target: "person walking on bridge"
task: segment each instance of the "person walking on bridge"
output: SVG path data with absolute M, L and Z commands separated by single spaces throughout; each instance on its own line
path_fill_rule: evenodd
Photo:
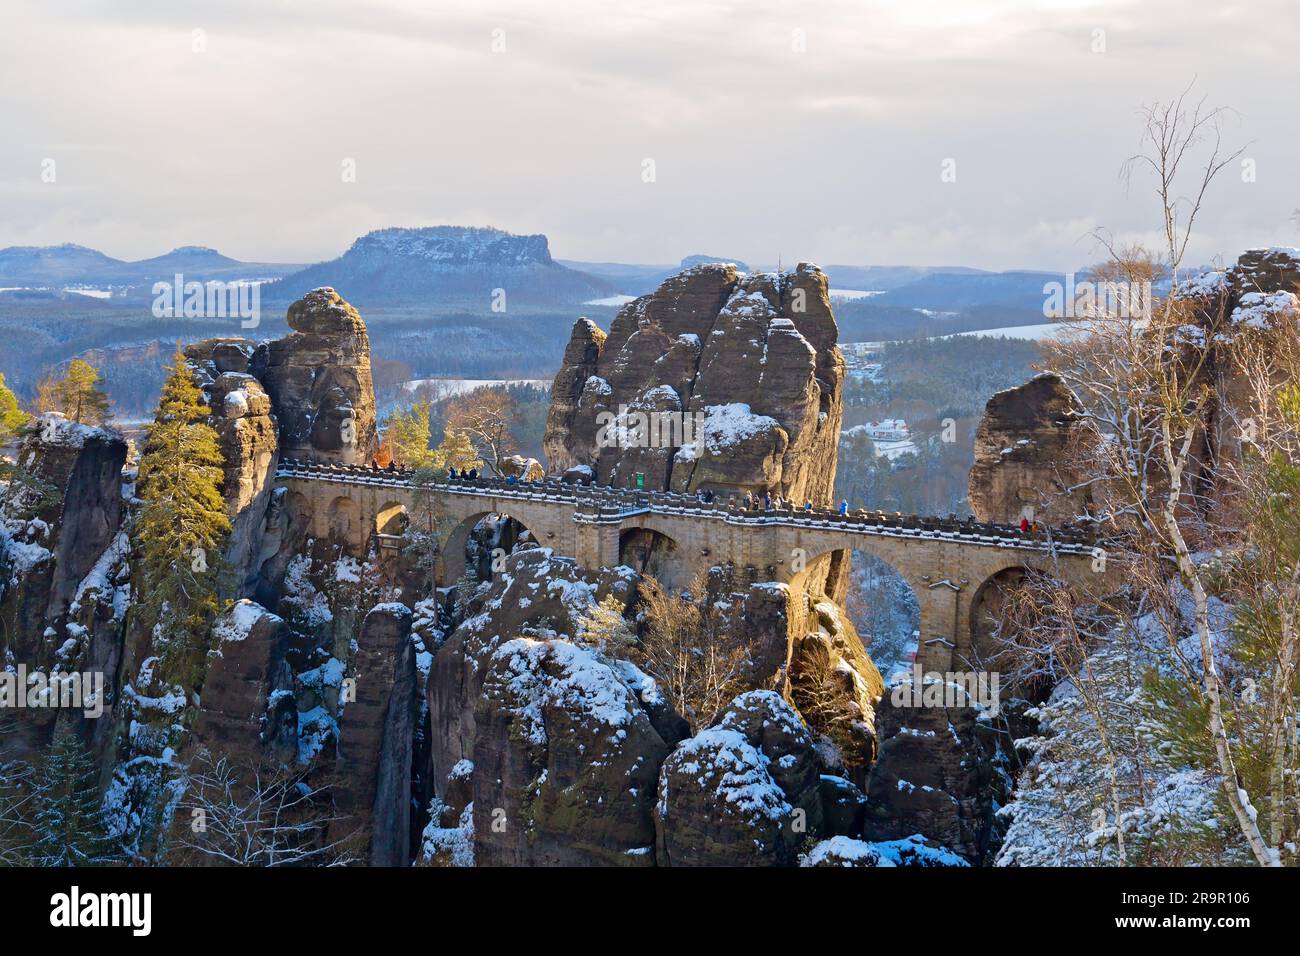
M 804 510 L 806 512 L 811 512 L 813 509 L 813 505 L 810 499 L 805 501 Z
M 840 516 L 847 516 L 848 512 L 848 504 L 847 499 L 843 499 L 840 504 L 839 508 L 839 512 Z

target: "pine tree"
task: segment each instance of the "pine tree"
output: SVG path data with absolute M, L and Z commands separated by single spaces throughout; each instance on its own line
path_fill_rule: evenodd
M 73 732 L 63 732 L 56 737 L 35 775 L 29 816 L 34 833 L 33 844 L 24 851 L 27 861 L 36 866 L 71 866 L 104 865 L 113 861 L 111 843 L 103 824 L 94 762 Z
M 109 398 L 99 387 L 100 376 L 97 369 L 80 359 L 74 359 L 69 365 L 67 373 L 60 379 L 52 383 L 43 383 L 40 403 L 51 406 L 50 410 L 59 411 L 70 420 L 81 424 L 100 425 L 109 418 Z
M 611 593 L 601 602 L 592 606 L 580 619 L 578 623 L 579 637 L 603 651 L 617 654 L 635 643 L 635 636 L 623 616 L 624 606 L 617 596 Z
M 231 528 L 221 491 L 224 460 L 215 431 L 205 422 L 208 410 L 179 347 L 162 390 L 155 421 L 150 425 L 139 468 L 138 495 L 145 501 L 135 526 L 136 542 L 141 555 L 140 607 L 159 638 L 161 663 L 160 677 L 193 689 L 199 683 L 206 656 L 210 621 L 218 611 L 217 577 L 219 557 Z

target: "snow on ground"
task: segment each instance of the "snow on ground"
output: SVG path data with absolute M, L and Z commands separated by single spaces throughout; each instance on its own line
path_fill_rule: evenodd
M 829 297 L 833 300 L 837 299 L 849 301 L 863 299 L 884 294 L 885 290 L 863 290 L 843 289 L 829 288 L 828 293 Z
M 920 834 L 898 840 L 877 842 L 868 842 L 844 836 L 837 836 L 820 842 L 807 854 L 800 859 L 801 867 L 831 866 L 848 867 L 889 867 L 910 866 L 933 867 L 968 867 L 969 863 L 946 848 L 929 846 Z
M 463 395 L 484 388 L 514 386 L 534 386 L 549 389 L 552 383 L 550 379 L 471 379 L 449 378 L 425 378 L 402 383 L 402 388 L 406 391 L 411 392 L 426 385 L 434 389 L 434 391 L 450 397 Z
M 609 296 L 585 301 L 584 305 L 615 307 L 619 307 L 635 300 L 635 296 L 619 294 Z
M 247 638 L 256 624 L 265 617 L 277 623 L 279 618 L 259 604 L 247 599 L 241 599 L 232 606 L 229 612 L 221 616 L 213 625 L 213 635 L 219 643 L 243 641 Z

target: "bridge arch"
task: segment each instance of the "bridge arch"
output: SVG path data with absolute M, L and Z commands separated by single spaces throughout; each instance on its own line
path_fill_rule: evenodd
M 918 563 L 892 538 L 836 533 L 826 536 L 800 537 L 795 547 L 776 557 L 778 576 L 788 581 L 793 594 L 817 586 L 844 605 L 868 655 L 886 678 L 894 669 L 923 657 L 925 629 L 935 627 L 931 619 L 941 616 L 935 612 L 948 598 L 932 591 L 928 581 L 914 573 Z M 855 596 L 866 601 L 891 602 L 888 606 L 851 606 Z M 797 628 L 812 627 L 811 606 L 808 619 L 791 621 Z M 855 590 L 861 583 L 876 593 L 861 594 Z M 898 602 L 905 605 L 898 614 Z
M 1009 592 L 1023 582 L 1030 567 L 1025 563 L 1009 563 L 988 575 L 973 592 L 969 610 L 969 644 L 955 648 L 954 660 L 971 669 L 997 670 L 998 640 L 996 631 L 1003 618 Z
M 355 501 L 348 495 L 339 495 L 330 502 L 327 511 L 324 535 L 336 541 L 351 545 L 362 531 L 360 509 Z
M 512 514 L 499 510 L 479 510 L 462 517 L 447 535 L 441 549 L 443 585 L 453 585 L 465 575 L 468 567 L 468 547 L 471 536 L 479 525 L 485 520 L 497 516 L 509 522 L 503 530 L 501 545 L 508 553 L 525 534 L 534 542 L 540 544 L 538 537 L 529 526 Z
M 377 510 L 374 524 L 374 532 L 383 535 L 399 536 L 405 533 L 410 524 L 410 517 L 406 504 L 399 501 L 390 501 L 382 506 Z
M 640 526 L 624 528 L 620 531 L 618 546 L 618 563 L 632 568 L 640 573 L 654 577 L 667 587 L 681 587 L 687 584 L 696 568 L 711 566 L 712 562 L 694 561 L 677 539 L 666 531 L 653 526 L 653 521 Z

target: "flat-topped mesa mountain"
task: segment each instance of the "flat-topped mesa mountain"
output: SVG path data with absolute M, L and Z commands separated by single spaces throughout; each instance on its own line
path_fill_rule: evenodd
M 563 266 L 552 260 L 546 235 L 518 236 L 493 228 L 439 226 L 435 227 L 382 229 L 360 236 L 340 258 L 308 267 L 266 287 L 264 296 L 281 299 L 299 296 L 311 288 L 328 284 L 347 289 L 352 300 L 367 305 L 456 303 L 483 309 L 509 310 L 513 304 L 528 305 L 574 303 L 618 292 L 610 282 Z

